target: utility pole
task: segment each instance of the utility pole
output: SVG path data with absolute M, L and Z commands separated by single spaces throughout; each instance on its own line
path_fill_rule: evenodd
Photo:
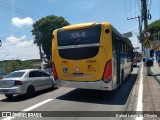
M 139 25 L 139 30 L 140 38 L 139 39 L 141 43 L 142 41 L 142 21 L 140 16 L 136 17 L 133 18 L 131 17 L 132 18 L 127 18 L 127 20 L 137 19 L 138 17 Z
M 144 21 L 144 31 L 145 35 L 147 33 L 148 35 L 147 31 L 148 33 L 148 24 L 149 14 L 147 12 L 147 7 L 146 0 L 141 0 L 142 10 L 142 17 Z M 145 45 L 144 53 L 145 51 L 144 55 L 145 53 L 145 60 L 147 71 L 147 75 L 151 75 L 152 74 L 151 71 L 151 66 L 153 66 L 153 62 L 150 58 L 150 52 L 151 48 L 150 48 L 146 46 Z M 147 37 L 147 34 L 146 36 L 146 37 L 144 41 L 145 43 L 147 40 L 147 39 L 150 35 Z
M 137 19 L 138 17 L 139 25 L 139 36 L 140 34 L 139 39 L 139 41 L 142 45 L 142 20 L 140 16 L 136 17 L 133 18 L 131 17 L 132 18 L 127 18 L 127 20 Z M 143 44 L 142 46 L 142 54 L 143 52 Z
M 147 31 L 148 27 L 148 20 L 147 7 L 146 0 L 141 0 L 142 8 L 142 14 L 144 21 L 144 27 L 145 33 Z
M 148 28 L 148 20 L 147 7 L 146 0 L 141 0 L 142 10 L 142 18 L 144 21 L 144 33 L 147 32 Z M 148 59 L 150 58 L 150 48 L 145 48 L 144 51 L 145 58 Z

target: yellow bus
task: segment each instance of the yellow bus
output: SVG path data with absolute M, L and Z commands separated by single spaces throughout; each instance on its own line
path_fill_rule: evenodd
M 113 90 L 117 88 L 127 77 L 131 73 L 132 69 L 132 64 L 133 48 L 132 44 L 130 40 L 122 36 L 110 23 L 106 22 L 100 23 L 93 22 L 89 23 L 85 23 L 73 25 L 66 26 L 56 30 L 55 29 L 53 33 L 52 48 L 52 60 L 53 64 L 52 66 L 54 78 L 58 87 L 64 87 L 81 88 L 88 89 L 109 90 Z

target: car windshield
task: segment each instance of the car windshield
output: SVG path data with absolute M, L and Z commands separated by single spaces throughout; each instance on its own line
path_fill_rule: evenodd
M 13 72 L 9 74 L 4 78 L 7 78 L 18 77 L 22 77 L 23 76 L 25 72 Z

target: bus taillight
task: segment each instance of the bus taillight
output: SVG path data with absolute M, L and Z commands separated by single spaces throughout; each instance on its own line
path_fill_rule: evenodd
M 57 81 L 58 77 L 54 63 L 52 63 L 52 70 L 54 78 L 55 81 L 56 79 Z
M 110 58 L 109 62 L 108 60 L 105 67 L 105 69 L 103 77 L 104 82 L 108 82 L 107 83 L 111 81 L 112 77 L 112 62 Z

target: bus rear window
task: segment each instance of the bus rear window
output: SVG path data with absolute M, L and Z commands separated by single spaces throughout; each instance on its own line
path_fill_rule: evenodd
M 57 34 L 58 44 L 58 46 L 65 46 L 72 45 L 87 44 L 99 43 L 100 41 L 101 25 L 99 24 L 100 25 L 96 25 L 92 27 L 83 29 L 75 30 L 59 30 Z

